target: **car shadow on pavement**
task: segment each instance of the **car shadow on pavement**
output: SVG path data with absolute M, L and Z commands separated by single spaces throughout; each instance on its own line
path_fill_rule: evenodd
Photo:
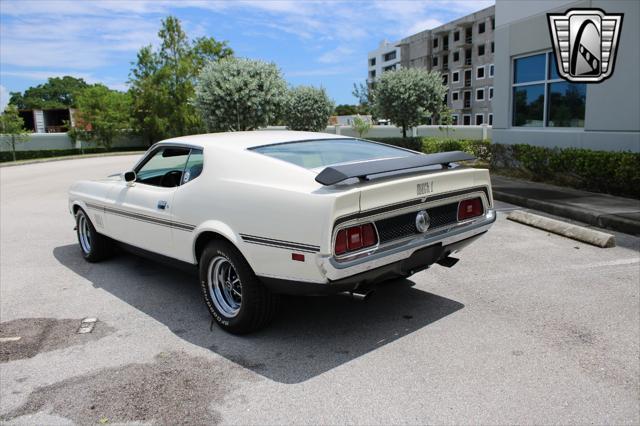
M 463 308 L 461 303 L 414 288 L 411 280 L 396 280 L 379 285 L 375 293 L 365 301 L 356 301 L 346 296 L 310 297 L 286 297 L 276 320 L 264 330 L 246 336 L 234 336 L 223 331 L 216 326 L 211 327 L 211 317 L 203 302 L 195 271 L 186 271 L 133 255 L 123 254 L 99 264 L 89 264 L 82 259 L 76 244 L 54 248 L 53 254 L 60 263 L 92 283 L 94 287 L 104 290 L 163 324 L 179 337 L 191 343 L 210 350 L 265 377 L 281 383 L 300 383 L 330 370 L 416 331 Z

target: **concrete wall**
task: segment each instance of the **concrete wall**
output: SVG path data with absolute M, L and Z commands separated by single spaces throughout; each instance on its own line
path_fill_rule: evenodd
M 414 129 L 409 129 L 407 136 L 414 136 L 425 137 L 429 136 L 456 139 L 471 139 L 475 140 L 484 139 L 491 139 L 492 135 L 492 130 L 491 126 L 484 125 L 480 126 L 451 126 L 447 137 L 445 130 L 440 130 L 439 126 L 428 126 L 419 126 Z M 395 126 L 375 125 L 369 131 L 363 138 L 389 138 L 402 137 L 402 129 Z M 333 134 L 338 134 L 346 136 L 357 136 L 357 132 L 355 132 L 351 126 L 328 126 L 323 132 Z M 286 130 L 285 126 L 270 126 L 267 130 Z
M 550 2 L 546 1 L 521 1 L 497 0 L 496 6 L 494 104 L 493 142 L 508 144 L 523 143 L 551 147 L 575 147 L 600 150 L 640 152 L 640 97 L 639 82 L 640 56 L 637 51 L 640 38 L 640 2 L 623 0 L 600 1 L 592 0 Z M 585 128 L 524 128 L 511 126 L 511 104 L 512 60 L 514 56 L 539 53 L 551 50 L 551 41 L 549 37 L 546 12 L 564 13 L 568 8 L 601 8 L 608 13 L 624 13 L 624 17 L 614 72 L 611 78 L 601 83 L 587 85 L 585 120 Z
M 23 143 L 17 144 L 16 151 L 43 150 L 60 150 L 80 148 L 80 145 L 73 142 L 66 133 L 31 133 L 29 141 Z M 113 145 L 115 147 L 128 147 L 137 148 L 144 145 L 143 141 L 139 138 L 132 136 L 128 137 L 118 138 Z M 0 151 L 11 151 L 11 147 L 7 137 L 0 135 Z M 83 145 L 84 148 L 95 148 L 97 145 L 84 142 Z
M 79 143 L 74 144 L 66 133 L 32 133 L 28 142 L 21 143 L 16 146 L 16 151 L 43 150 L 60 150 L 80 148 Z M 454 139 L 491 139 L 492 135 L 491 126 L 451 126 L 448 137 Z M 400 128 L 393 126 L 373 126 L 365 137 L 379 138 L 392 137 L 402 137 L 402 132 Z M 421 136 L 447 137 L 446 133 L 440 130 L 438 126 L 419 126 L 408 131 L 408 136 Z M 143 141 L 139 138 L 132 136 L 117 139 L 114 143 L 114 147 L 122 148 L 126 147 L 137 148 L 144 146 Z M 325 133 L 338 134 L 349 136 L 358 136 L 351 126 L 330 126 L 325 129 Z M 11 151 L 10 145 L 5 136 L 0 136 L 0 151 Z M 285 126 L 270 126 L 268 130 L 285 130 Z M 96 144 L 89 144 L 85 142 L 83 148 L 95 148 Z

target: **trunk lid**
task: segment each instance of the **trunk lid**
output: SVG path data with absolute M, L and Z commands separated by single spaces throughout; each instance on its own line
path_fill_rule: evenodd
M 485 169 L 461 168 L 457 169 L 426 173 L 418 175 L 404 176 L 369 182 L 363 185 L 360 192 L 360 210 L 364 211 L 418 199 L 427 199 L 445 193 L 483 186 L 488 187 L 488 203 L 492 205 L 489 174 Z

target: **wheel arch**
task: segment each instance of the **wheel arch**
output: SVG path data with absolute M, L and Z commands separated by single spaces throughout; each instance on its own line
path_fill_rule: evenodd
M 240 248 L 239 239 L 229 226 L 217 221 L 212 221 L 202 225 L 196 230 L 197 234 L 194 239 L 192 251 L 195 262 L 195 264 L 198 264 L 203 250 L 210 241 L 217 240 L 226 241 L 236 248 L 249 263 L 249 259 L 246 253 Z
M 75 200 L 70 202 L 70 206 L 69 207 L 70 211 L 73 215 L 77 214 L 78 210 L 81 209 L 86 213 L 87 212 L 87 208 L 86 203 L 85 203 L 81 200 Z

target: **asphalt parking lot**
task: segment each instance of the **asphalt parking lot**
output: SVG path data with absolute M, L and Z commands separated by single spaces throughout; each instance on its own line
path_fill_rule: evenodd
M 0 341 L 0 421 L 11 424 L 108 423 L 342 424 L 457 423 L 512 424 L 584 423 L 640 424 L 640 239 L 617 234 L 618 248 L 599 249 L 506 220 L 503 212 L 490 232 L 459 255 L 461 260 L 452 270 L 437 266 L 408 279 L 385 284 L 365 303 L 339 296 L 322 298 L 291 298 L 269 329 L 241 338 L 212 327 L 194 274 L 130 255 L 121 255 L 101 264 L 87 264 L 81 257 L 67 208 L 66 189 L 76 179 L 101 177 L 127 169 L 137 157 L 119 156 L 0 168 L 0 338 L 22 336 L 20 341 Z M 76 334 L 82 318 L 99 318 L 92 333 Z M 506 211 L 514 206 L 498 203 Z

